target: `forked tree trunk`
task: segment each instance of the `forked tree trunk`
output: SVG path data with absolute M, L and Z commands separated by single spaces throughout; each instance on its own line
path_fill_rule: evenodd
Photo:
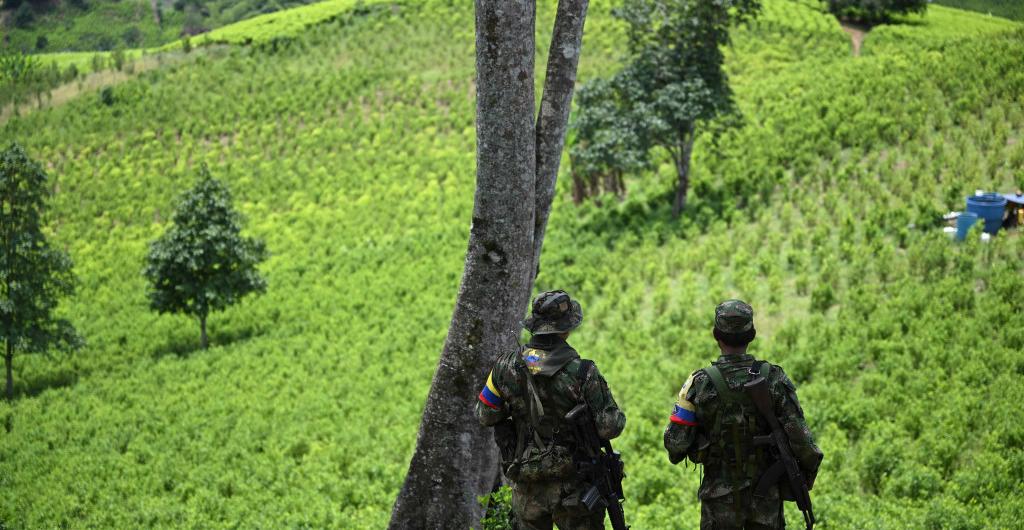
M 681 135 L 680 144 L 678 150 L 678 155 L 675 160 L 677 172 L 678 180 L 672 213 L 673 218 L 678 218 L 681 213 L 685 208 L 688 189 L 690 166 L 693 145 L 695 137 L 695 128 L 691 125 L 688 131 Z
M 587 0 L 560 0 L 539 118 L 534 109 L 535 4 L 533 0 L 476 0 L 477 136 L 477 185 L 465 267 L 449 330 L 423 413 L 415 450 L 406 479 L 394 505 L 389 529 L 462 529 L 479 526 L 483 511 L 476 498 L 489 492 L 498 474 L 497 453 L 491 430 L 479 426 L 474 413 L 476 398 L 496 355 L 516 346 L 519 323 L 527 306 L 555 186 L 579 54 Z
M 532 277 L 535 205 L 534 54 L 534 2 L 529 0 L 476 0 L 477 138 L 477 186 L 465 267 L 450 327 L 422 416 L 417 444 L 403 488 L 396 499 L 389 529 L 464 529 L 478 525 L 483 512 L 476 497 L 489 491 L 495 478 L 497 451 L 490 429 L 481 428 L 474 415 L 474 403 L 494 356 L 516 345 L 516 323 L 526 305 Z
M 533 250 L 533 267 L 534 279 L 539 270 L 540 257 L 548 219 L 555 192 L 556 181 L 562 155 L 576 79 L 584 26 L 589 0 L 560 0 L 552 33 L 540 110 L 536 127 L 536 209 Z

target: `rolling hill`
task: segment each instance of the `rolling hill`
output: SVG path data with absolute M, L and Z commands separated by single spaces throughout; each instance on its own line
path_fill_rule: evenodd
M 419 415 L 444 338 L 462 267 L 474 190 L 473 12 L 465 2 L 429 0 L 347 5 L 310 26 L 290 24 L 319 5 L 278 13 L 280 24 L 260 27 L 265 39 L 230 39 L 116 84 L 111 106 L 92 93 L 10 120 L 0 128 L 0 142 L 18 141 L 48 169 L 55 193 L 48 230 L 74 259 L 81 288 L 62 308 L 89 343 L 73 357 L 16 357 L 17 400 L 0 403 L 0 528 L 379 528 L 385 526 L 414 446 Z M 926 15 L 872 30 L 860 58 L 851 58 L 847 36 L 812 0 L 766 0 L 762 18 L 738 31 L 726 57 L 745 125 L 696 143 L 689 211 L 677 222 L 669 214 L 675 174 L 668 163 L 628 181 L 629 195 L 572 205 L 568 179 L 561 178 L 536 288 L 564 288 L 580 299 L 587 317 L 572 343 L 600 366 L 629 421 L 619 444 L 627 466 L 627 515 L 636 528 L 696 527 L 698 471 L 668 465 L 660 441 L 676 393 L 688 374 L 717 356 L 710 330 L 714 304 L 735 295 L 755 306 L 759 336 L 752 352 L 784 366 L 799 388 L 804 411 L 827 456 L 813 495 L 820 528 L 1012 528 L 1024 517 L 1024 428 L 1016 419 L 1024 393 L 1024 240 L 1014 233 L 955 245 L 938 230 L 937 219 L 975 190 L 1024 188 L 1024 28 L 1009 20 L 932 5 Z M 250 233 L 265 239 L 272 257 L 262 266 L 269 292 L 210 319 L 212 349 L 199 350 L 197 322 L 149 312 L 141 270 L 147 244 L 166 228 L 176 196 L 193 182 L 202 161 L 231 186 Z M 604 4 L 591 6 L 579 78 L 583 81 L 614 69 L 624 34 Z M 554 4 L 543 2 L 538 29 L 549 29 Z M 271 38 L 277 26 L 303 29 Z

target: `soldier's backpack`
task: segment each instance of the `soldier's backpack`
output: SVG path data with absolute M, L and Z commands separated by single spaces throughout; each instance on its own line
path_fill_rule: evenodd
M 503 469 L 507 478 L 514 481 L 528 482 L 571 479 L 576 473 L 571 446 L 572 442 L 564 437 L 567 433 L 560 429 L 565 418 L 545 414 L 545 410 L 539 394 L 534 376 L 522 363 L 515 363 L 525 384 L 528 413 L 524 419 L 518 422 L 515 431 L 516 441 L 511 461 L 503 461 Z M 583 389 L 594 371 L 594 362 L 581 359 L 578 371 L 575 375 L 576 383 L 571 389 L 578 401 L 583 394 Z
M 767 467 L 768 454 L 763 447 L 755 446 L 753 442 L 754 437 L 766 434 L 766 429 L 754 405 L 741 389 L 730 388 L 719 368 L 713 365 L 703 370 L 715 387 L 721 404 L 713 424 L 708 431 L 711 437 L 708 455 L 710 460 L 721 463 L 721 469 L 728 482 L 738 485 L 743 482 L 755 482 L 759 476 Z M 770 369 L 769 363 L 761 363 L 756 372 L 766 378 Z
M 763 436 L 770 431 L 749 397 L 742 389 L 742 385 L 736 389 L 729 387 L 720 369 L 716 365 L 703 369 L 715 387 L 722 405 L 711 430 L 714 438 L 710 443 L 711 456 L 726 464 L 722 468 L 731 483 L 737 483 L 748 479 L 754 486 L 771 461 L 770 455 L 765 446 L 754 443 L 754 436 Z M 749 372 L 752 380 L 755 374 L 767 380 L 771 365 L 764 361 L 755 361 Z M 817 469 L 817 463 L 813 464 L 806 478 L 809 490 L 813 484 Z M 794 500 L 793 494 L 784 483 L 779 491 L 784 500 Z

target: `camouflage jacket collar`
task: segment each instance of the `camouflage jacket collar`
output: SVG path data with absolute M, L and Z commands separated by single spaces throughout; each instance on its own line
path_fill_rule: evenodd
M 578 353 L 563 339 L 557 336 L 542 335 L 531 338 L 522 352 L 522 357 L 531 373 L 535 375 L 552 376 L 572 360 L 579 358 Z
M 567 346 L 566 340 L 555 334 L 545 334 L 541 335 L 533 335 L 527 343 L 525 347 L 530 348 L 539 349 L 549 351 L 553 351 L 564 345 Z
M 714 364 L 733 364 L 751 362 L 755 360 L 755 359 L 752 355 L 744 353 L 745 354 L 722 354 Z

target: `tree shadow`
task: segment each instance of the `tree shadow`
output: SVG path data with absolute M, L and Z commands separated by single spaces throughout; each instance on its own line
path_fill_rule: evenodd
M 43 393 L 44 391 L 69 387 L 77 383 L 78 378 L 78 374 L 73 371 L 65 369 L 59 369 L 57 371 L 45 374 L 35 378 L 27 380 L 15 377 L 14 391 L 13 400 L 17 400 L 35 397 Z
M 159 360 L 167 356 L 174 356 L 180 358 L 187 358 L 197 352 L 202 352 L 199 334 L 199 329 L 197 325 L 194 333 L 184 334 L 179 333 L 172 337 L 152 351 L 153 360 Z M 251 325 L 224 330 L 209 329 L 209 347 L 227 346 L 246 341 L 259 334 L 259 329 Z
M 576 229 L 588 232 L 603 240 L 610 247 L 625 236 L 634 236 L 638 239 L 655 238 L 659 246 L 671 240 L 686 239 L 688 234 L 706 234 L 713 223 L 724 220 L 729 223 L 732 216 L 748 216 L 756 210 L 751 205 L 761 199 L 731 193 L 723 189 L 711 189 L 701 185 L 701 190 L 691 190 L 687 204 L 678 218 L 672 218 L 672 205 L 675 195 L 675 188 L 640 198 L 627 198 L 619 206 L 599 205 L 592 214 L 579 222 Z

